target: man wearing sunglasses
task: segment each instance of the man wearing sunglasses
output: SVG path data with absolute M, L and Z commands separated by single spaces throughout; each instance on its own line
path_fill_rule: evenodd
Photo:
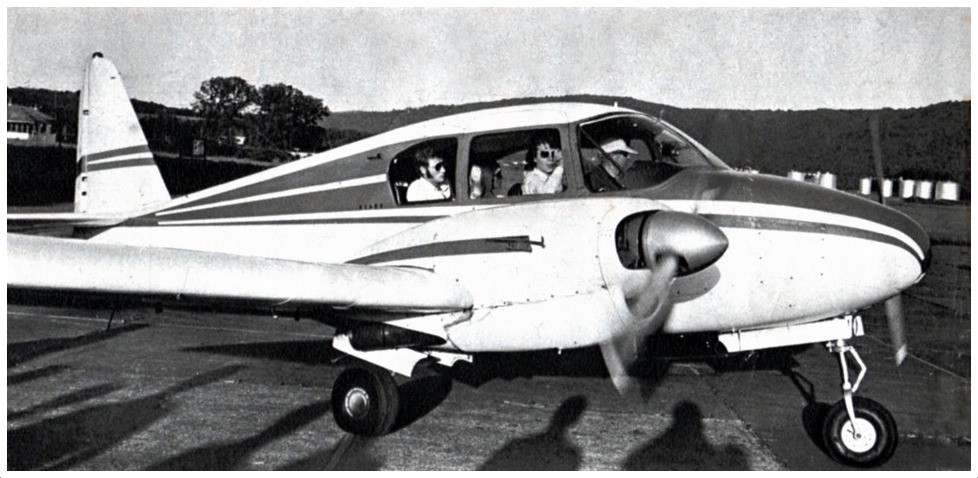
M 443 200 L 451 198 L 451 188 L 447 181 L 447 166 L 443 158 L 430 148 L 423 148 L 416 153 L 414 158 L 416 166 L 422 176 L 409 185 L 406 194 L 406 201 L 413 202 Z
M 564 167 L 562 163 L 562 151 L 558 148 L 552 148 L 550 143 L 546 141 L 538 141 L 532 149 L 527 160 L 535 163 L 535 168 L 525 174 L 521 189 L 523 195 L 538 194 L 554 194 L 563 191 Z

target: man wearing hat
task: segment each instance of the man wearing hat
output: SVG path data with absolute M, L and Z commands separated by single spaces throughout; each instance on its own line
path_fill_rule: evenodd
M 585 178 L 591 190 L 597 192 L 622 189 L 628 186 L 626 179 L 631 175 L 630 171 L 635 163 L 637 151 L 629 147 L 623 138 L 612 137 L 602 141 L 600 148 L 606 155 L 596 150 L 589 154 L 584 155 L 586 165 Z

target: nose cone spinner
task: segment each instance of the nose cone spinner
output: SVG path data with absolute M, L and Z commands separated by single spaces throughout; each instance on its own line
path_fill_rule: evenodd
M 727 249 L 729 244 L 726 236 L 716 225 L 699 215 L 672 211 L 657 211 L 646 216 L 641 228 L 641 240 L 643 255 L 646 263 L 652 264 L 664 256 L 675 256 L 678 260 L 677 275 L 684 275 L 693 273 L 708 267 L 718 260 Z

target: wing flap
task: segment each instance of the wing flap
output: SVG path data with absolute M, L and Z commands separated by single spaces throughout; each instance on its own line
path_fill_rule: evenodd
M 7 233 L 7 272 L 8 290 L 43 291 L 102 294 L 124 297 L 165 297 L 186 302 L 223 300 L 263 307 L 324 306 L 343 309 L 362 308 L 395 311 L 451 311 L 472 308 L 472 297 L 466 289 L 427 270 L 347 264 L 326 264 L 198 251 L 96 243 L 84 240 L 24 235 Z

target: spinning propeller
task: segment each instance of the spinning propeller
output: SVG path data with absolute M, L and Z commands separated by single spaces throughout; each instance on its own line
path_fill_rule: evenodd
M 634 382 L 627 370 L 637 361 L 646 338 L 660 328 L 670 312 L 669 293 L 674 277 L 690 274 L 706 268 L 718 260 L 728 247 L 728 240 L 716 225 L 698 215 L 671 211 L 655 211 L 626 219 L 619 227 L 618 238 L 619 256 L 625 266 L 631 268 L 647 268 L 651 273 L 643 290 L 631 297 L 625 297 L 631 317 L 629 322 L 610 340 L 601 344 L 601 351 L 615 387 L 623 394 L 634 388 Z
M 908 353 L 908 349 L 904 326 L 904 315 L 901 295 L 898 294 L 885 302 L 886 315 L 893 349 L 895 362 L 897 366 L 901 365 Z M 880 137 L 879 115 L 875 115 L 870 118 L 870 130 L 873 156 L 877 174 L 879 201 L 881 205 L 886 205 L 884 190 L 884 178 Z

